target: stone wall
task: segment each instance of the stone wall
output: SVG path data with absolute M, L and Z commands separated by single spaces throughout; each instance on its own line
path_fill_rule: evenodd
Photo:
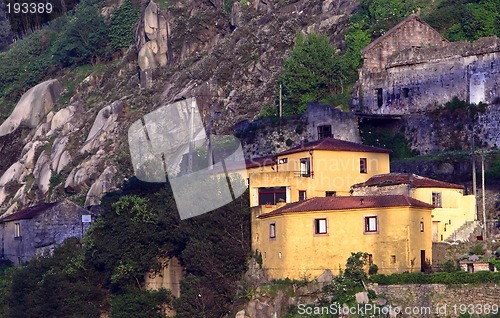
M 403 285 L 371 286 L 370 288 L 374 290 L 376 294 L 386 299 L 393 306 L 401 306 L 403 313 L 406 309 L 415 310 L 419 309 L 419 314 L 402 314 L 403 317 L 458 317 L 461 309 L 467 310 L 469 305 L 473 305 L 475 309 L 480 308 L 485 309 L 489 305 L 490 310 L 492 305 L 498 306 L 500 302 L 499 286 L 494 284 L 475 286 L 469 285 L 449 286 L 438 284 L 428 284 L 424 285 L 414 284 L 409 285 Z M 425 313 L 426 308 L 430 309 L 431 313 Z M 437 307 L 441 312 L 436 313 Z
M 3 223 L 1 234 L 2 234 L 2 254 L 16 264 L 24 263 L 39 254 L 52 249 L 55 245 L 60 244 L 66 239 L 72 237 L 81 238 L 90 225 L 82 222 L 82 214 L 90 214 L 90 211 L 86 210 L 67 200 L 65 200 L 44 211 L 30 219 L 23 219 L 11 221 Z M 15 224 L 20 223 L 20 236 L 15 238 Z
M 364 65 L 362 72 L 379 72 L 384 69 L 388 58 L 395 53 L 407 48 L 427 46 L 444 46 L 448 41 L 442 37 L 439 33 L 428 25 L 415 15 L 411 16 L 387 32 L 378 39 L 373 42 L 363 50 Z
M 311 103 L 306 111 L 302 116 L 293 118 L 264 118 L 252 122 L 246 121 L 241 122 L 236 126 L 235 135 L 241 140 L 246 158 L 253 158 L 265 156 L 278 153 L 299 145 L 303 142 L 309 142 L 318 140 L 319 136 L 319 132 L 318 128 L 321 126 L 330 128 L 332 137 L 343 140 L 360 143 L 361 139 L 359 133 L 357 116 L 351 112 L 346 112 L 327 106 L 319 104 Z
M 420 48 L 410 48 L 399 53 L 390 58 L 384 70 L 376 73 L 361 72 L 357 90 L 354 97 L 353 106 L 356 111 L 364 113 L 384 115 L 397 115 L 410 114 L 434 108 L 449 101 L 454 97 L 476 104 L 480 102 L 491 104 L 499 102 L 500 68 L 500 38 L 484 38 L 474 43 L 462 42 L 450 44 L 444 47 Z

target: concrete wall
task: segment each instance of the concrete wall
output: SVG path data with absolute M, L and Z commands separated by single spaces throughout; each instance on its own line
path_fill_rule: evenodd
M 258 173 L 250 173 L 250 206 L 257 206 L 258 187 L 272 187 L 285 186 L 289 188 L 289 197 L 287 194 L 287 203 L 298 201 L 298 190 L 306 191 L 307 198 L 316 197 L 324 197 L 327 191 L 336 191 L 338 195 L 350 195 L 350 187 L 354 184 L 364 182 L 374 175 L 388 173 L 390 172 L 389 154 L 383 153 L 315 150 L 310 153 L 307 151 L 285 155 L 278 156 L 278 161 L 283 158 L 287 158 L 287 164 L 278 164 L 273 171 Z M 311 177 L 300 177 L 300 158 L 310 158 L 311 166 Z M 367 173 L 360 173 L 360 158 L 367 158 Z
M 147 289 L 156 290 L 163 288 L 169 289 L 174 297 L 180 297 L 180 283 L 182 279 L 185 274 L 185 269 L 181 265 L 179 261 L 176 257 L 173 257 L 168 260 L 168 265 L 163 268 L 160 273 L 150 273 L 146 274 L 145 279 L 145 285 Z
M 407 185 L 396 185 L 390 186 L 377 187 L 379 186 L 354 188 L 353 195 L 377 195 L 400 194 L 404 194 L 426 203 L 432 204 L 432 192 L 440 192 L 442 196 L 442 207 L 433 209 L 432 214 L 432 220 L 433 224 L 431 228 L 433 232 L 433 241 L 446 241 L 456 230 L 469 221 L 474 221 L 475 217 L 475 200 L 473 195 L 463 195 L 463 190 L 446 188 L 411 188 Z
M 421 208 L 407 207 L 378 208 L 336 211 L 318 211 L 293 213 L 261 219 L 255 218 L 259 213 L 264 212 L 260 207 L 252 208 L 252 249 L 262 252 L 263 266 L 270 279 L 285 278 L 299 279 L 309 275 L 314 278 L 322 274 L 326 269 L 330 269 L 334 274 L 339 274 L 339 267 L 345 268 L 345 262 L 352 252 L 362 251 L 373 255 L 373 262 L 379 266 L 379 273 L 387 273 L 409 271 L 420 271 L 420 251 L 425 250 L 425 258 L 432 259 L 432 247 L 430 226 L 431 222 L 430 210 Z M 368 215 L 376 215 L 378 219 L 378 233 L 364 234 L 364 217 Z M 314 222 L 315 218 L 327 218 L 328 234 L 320 235 L 314 234 Z M 276 238 L 269 238 L 269 229 L 270 223 L 275 223 L 276 229 Z M 420 222 L 424 222 L 426 230 L 420 232 Z M 394 254 L 395 262 L 391 259 Z

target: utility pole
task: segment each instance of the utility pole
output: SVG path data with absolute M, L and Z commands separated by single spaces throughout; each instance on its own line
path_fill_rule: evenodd
M 193 96 L 191 103 L 190 122 L 190 138 L 189 147 L 188 162 L 187 173 L 192 173 L 193 163 L 194 142 L 194 115 L 196 106 L 195 99 Z
M 483 224 L 484 228 L 483 229 L 483 239 L 486 240 L 487 236 L 487 227 L 486 210 L 485 195 L 486 197 L 485 186 L 485 167 L 484 160 L 485 162 L 484 155 L 484 147 L 481 152 L 482 172 L 482 206 Z
M 209 110 L 209 119 L 208 146 L 207 156 L 208 164 L 208 169 L 212 169 L 213 167 L 213 154 L 211 137 L 212 133 L 213 118 L 212 117 L 212 105 L 210 105 Z
M 279 116 L 281 119 L 282 115 L 282 84 L 280 84 L 279 89 Z
M 472 125 L 471 141 L 471 145 L 472 165 L 472 173 L 473 193 L 475 201 L 475 220 L 478 220 L 477 196 L 476 180 L 476 176 L 475 155 L 475 129 L 474 122 L 472 119 L 471 127 Z

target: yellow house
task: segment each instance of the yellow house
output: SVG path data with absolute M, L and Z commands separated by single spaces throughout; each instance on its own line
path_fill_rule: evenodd
M 388 273 L 410 271 L 420 271 L 426 260 L 432 262 L 431 213 L 433 206 L 404 195 L 378 196 L 318 197 L 299 202 L 287 204 L 273 210 L 265 206 L 252 207 L 252 248 L 262 254 L 263 267 L 269 279 L 300 279 L 305 277 L 316 278 L 328 269 L 337 275 L 340 268 L 344 268 L 347 258 L 354 252 L 360 251 L 369 253 L 369 262 L 377 265 L 380 273 Z
M 458 229 L 465 224 L 473 222 L 476 216 L 476 203 L 473 195 L 464 195 L 464 187 L 456 184 L 441 181 L 412 174 L 404 173 L 391 173 L 374 176 L 365 182 L 353 185 L 352 190 L 352 195 L 371 195 L 394 194 L 403 194 L 434 206 L 432 213 L 432 236 L 434 242 L 458 239 Z
M 250 206 L 267 205 L 274 205 L 280 202 L 290 203 L 314 197 L 337 196 L 349 195 L 351 186 L 356 183 L 363 182 L 375 175 L 383 173 L 389 173 L 390 168 L 389 159 L 390 150 L 340 140 L 332 138 L 326 138 L 321 140 L 305 144 L 280 153 L 274 157 L 274 161 L 268 159 L 266 166 L 251 165 L 248 170 L 250 194 Z

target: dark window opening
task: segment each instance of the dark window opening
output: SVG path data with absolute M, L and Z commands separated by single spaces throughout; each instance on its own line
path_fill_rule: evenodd
M 367 158 L 360 158 L 360 173 L 367 173 Z
M 299 191 L 299 201 L 303 201 L 306 200 L 306 191 Z
M 434 207 L 441 208 L 442 206 L 442 199 L 441 192 L 433 192 L 432 195 L 432 204 Z
M 325 195 L 327 196 L 325 197 L 335 197 L 336 195 L 336 191 L 326 191 Z
M 318 131 L 318 140 L 321 140 L 327 138 L 332 137 L 332 129 L 331 125 L 322 125 L 317 127 Z
M 286 187 L 271 187 L 267 188 L 260 188 L 258 189 L 259 199 L 259 205 L 265 205 L 269 204 L 271 205 L 275 205 L 279 202 L 286 202 Z
M 424 232 L 424 223 L 422 222 L 420 222 L 420 232 Z
M 310 177 L 310 159 L 308 158 L 301 158 L 300 161 L 300 175 L 303 177 Z
M 406 88 L 406 87 L 402 89 L 402 93 L 404 98 L 408 98 L 409 96 L 409 88 Z
M 377 105 L 378 107 L 382 107 L 383 105 L 383 89 L 381 88 L 379 88 L 375 90 L 376 95 L 377 99 Z
M 315 234 L 327 234 L 327 222 L 326 218 L 322 218 L 320 219 L 316 219 L 314 220 Z
M 378 230 L 378 223 L 377 216 L 367 216 L 369 217 L 365 217 L 365 233 L 376 233 Z
M 269 226 L 269 237 L 272 238 L 276 238 L 276 225 L 275 223 L 271 223 Z
M 372 254 L 368 254 L 368 264 L 369 266 L 373 265 L 373 256 Z

